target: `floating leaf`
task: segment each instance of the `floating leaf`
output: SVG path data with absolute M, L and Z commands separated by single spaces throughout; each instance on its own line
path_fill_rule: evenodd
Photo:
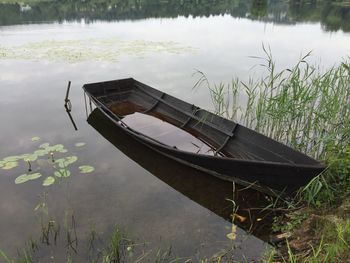
M 60 144 L 57 144 L 52 146 L 49 148 L 53 151 L 58 151 L 64 149 L 64 145 Z
M 78 160 L 78 157 L 76 156 L 68 156 L 70 157 L 66 157 L 63 163 L 63 166 L 66 167 L 71 164 L 72 164 Z M 60 166 L 60 163 L 59 166 L 63 168 L 62 166 L 62 162 Z
M 31 138 L 31 139 L 33 142 L 41 140 L 40 139 L 40 137 L 36 136 L 34 137 Z
M 28 180 L 34 180 L 41 177 L 43 175 L 40 173 L 34 173 L 33 174 L 29 174 L 26 176 L 30 179 Z
M 61 158 L 56 160 L 55 159 L 55 163 L 59 164 L 60 167 L 65 168 L 63 167 L 62 167 L 64 163 L 65 162 L 65 158 Z M 62 163 L 62 166 L 61 165 Z
M 86 173 L 90 173 L 94 171 L 94 167 L 87 165 L 83 165 L 85 166 L 79 166 L 80 172 L 81 173 L 85 174 Z
M 78 159 L 78 157 L 76 156 L 68 156 L 70 157 L 66 157 L 66 163 L 71 164 L 77 161 Z
M 19 158 L 24 160 L 30 157 L 32 155 L 30 154 L 23 154 L 17 157 L 19 157 Z
M 19 176 L 15 179 L 15 184 L 19 184 L 24 183 L 30 180 L 27 175 L 28 174 L 24 174 Z
M 15 184 L 21 184 L 26 182 L 30 180 L 34 180 L 41 177 L 42 175 L 39 173 L 35 173 L 31 174 L 23 174 L 19 176 L 15 179 Z
M 22 158 L 19 156 L 10 156 L 5 158 L 2 160 L 6 163 L 7 162 L 12 162 L 17 161 Z
M 44 156 L 48 154 L 48 151 L 43 149 L 38 149 L 40 150 L 37 150 L 33 153 L 37 156 L 40 157 Z
M 49 143 L 44 143 L 40 145 L 39 148 L 44 148 L 44 149 L 49 147 Z
M 70 157 L 61 158 L 56 160 L 55 163 L 59 163 L 58 164 L 60 168 L 65 168 L 71 164 L 77 161 L 78 159 L 78 157 L 76 156 L 68 156 Z
M 81 142 L 79 142 L 74 145 L 77 147 L 81 147 L 85 145 L 87 143 Z
M 26 161 L 27 161 L 27 159 L 30 161 L 34 161 L 38 158 L 37 157 L 35 154 L 21 154 L 23 155 L 15 156 L 11 156 L 4 158 L 4 162 L 6 163 L 7 162 L 15 162 L 22 159 Z
M 16 161 L 9 161 L 11 162 L 7 162 L 3 165 L 2 169 L 7 170 L 9 170 L 13 168 L 18 166 L 18 162 Z
M 36 161 L 38 157 L 38 156 L 34 154 L 31 154 L 25 158 L 24 157 L 24 161 L 28 162 L 29 161 Z
M 51 176 L 48 177 L 44 180 L 42 185 L 44 186 L 48 186 L 52 185 L 55 181 L 55 178 Z
M 68 177 L 72 174 L 71 173 L 69 170 L 65 170 L 64 174 L 63 172 L 63 177 Z
M 69 177 L 71 174 L 69 170 L 65 169 L 61 169 L 57 171 L 54 173 L 55 176 L 60 178 L 63 177 Z
M 45 149 L 50 152 L 59 152 L 64 153 L 68 151 L 64 148 L 64 145 L 60 144 L 56 144 L 58 145 L 49 146 L 51 147 L 46 147 Z
M 5 164 L 5 162 L 4 161 L 0 161 L 0 168 L 2 168 Z

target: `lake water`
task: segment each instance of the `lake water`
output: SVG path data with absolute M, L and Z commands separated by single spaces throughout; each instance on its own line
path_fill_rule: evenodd
M 42 143 L 61 144 L 69 151 L 43 155 L 31 163 L 33 172 L 41 172 L 43 177 L 20 184 L 15 184 L 15 179 L 28 171 L 28 164 L 20 159 L 17 166 L 8 170 L 0 169 L 0 249 L 12 259 L 29 244 L 37 243 L 36 262 L 63 262 L 70 257 L 76 262 L 86 262 L 98 258 L 98 251 L 106 247 L 116 224 L 136 244 L 132 250 L 134 258 L 141 258 L 141 262 L 153 262 L 160 248 L 163 254 L 171 248 L 170 258 L 181 257 L 180 262 L 190 259 L 195 262 L 229 250 L 234 260 L 258 261 L 268 246 L 266 233 L 262 229 L 265 222 L 258 216 L 249 220 L 255 223 L 251 232 L 244 223 L 237 231 L 237 237 L 233 242 L 225 236 L 231 231 L 230 215 L 233 205 L 227 200 L 232 194 L 232 186 L 170 162 L 128 141 L 122 140 L 113 144 L 87 122 L 82 85 L 86 83 L 131 77 L 163 91 L 204 108 L 213 109 L 207 89 L 192 89 L 199 77 L 192 74 L 198 70 L 203 71 L 212 83 L 229 82 L 236 76 L 246 81 L 249 76 L 259 79 L 263 74 L 263 68 L 253 66 L 261 62 L 251 56 L 264 56 L 262 45 L 269 46 L 280 69 L 293 66 L 302 55 L 312 50 L 309 61 L 327 69 L 350 55 L 350 8 L 342 5 L 299 5 L 280 1 L 204 1 L 107 1 L 96 4 L 91 1 L 64 3 L 46 2 L 29 5 L 0 4 L 0 128 L 0 159 L 34 152 Z M 68 167 L 72 175 L 66 178 L 56 178 L 56 183 L 42 187 L 43 179 L 53 175 L 52 160 L 74 155 L 79 159 Z M 250 192 L 236 197 L 240 210 L 259 205 L 265 196 Z M 56 246 L 52 231 L 49 245 L 42 244 L 43 227 L 41 222 L 50 222 L 52 226 L 61 225 Z M 72 115 L 79 129 L 75 131 L 63 106 L 68 79 L 72 81 L 70 97 L 73 106 Z M 94 166 L 94 172 L 82 174 L 77 167 L 84 165 Z M 93 235 L 95 248 L 89 249 Z M 75 146 L 80 142 L 86 143 L 81 147 Z M 41 139 L 32 141 L 37 136 Z

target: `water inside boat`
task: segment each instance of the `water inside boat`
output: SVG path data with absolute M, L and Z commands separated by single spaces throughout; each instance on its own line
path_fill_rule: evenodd
M 148 136 L 160 142 L 181 150 L 200 154 L 211 155 L 213 156 L 215 152 L 212 148 L 202 141 L 197 138 L 193 135 L 185 131 L 178 127 L 167 122 L 165 117 L 161 119 L 150 115 L 139 112 L 137 105 L 130 102 L 120 102 L 122 103 L 115 104 L 111 107 L 113 112 L 122 118 L 122 122 L 127 125 L 134 130 L 139 131 Z

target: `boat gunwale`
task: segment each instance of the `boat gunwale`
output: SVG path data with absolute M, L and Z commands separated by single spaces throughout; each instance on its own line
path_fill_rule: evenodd
M 116 114 L 111 111 L 107 106 L 87 90 L 86 85 L 109 83 L 117 80 L 110 81 L 100 82 L 86 84 L 82 87 L 87 94 L 101 111 L 117 125 L 124 129 L 129 133 L 137 137 L 142 140 L 146 140 L 152 144 L 157 144 L 158 146 L 166 148 L 172 151 L 187 155 L 197 156 L 213 160 L 223 159 L 228 161 L 251 165 L 270 166 L 272 165 L 285 168 L 300 169 L 325 169 L 327 166 L 315 160 L 319 164 L 302 164 L 281 162 L 267 161 L 245 159 L 241 159 L 224 156 L 215 156 L 207 155 L 199 153 L 194 153 L 176 148 L 169 145 L 161 142 L 140 132 L 139 132 L 128 126 L 126 127 L 120 123 L 121 119 L 117 120 L 114 118 L 118 118 Z M 123 80 L 131 80 L 135 81 L 144 85 L 144 84 L 132 78 L 122 79 Z M 285 147 L 289 147 L 279 142 L 274 140 L 274 141 L 280 144 Z M 309 158 L 311 157 L 297 151 L 300 154 L 302 154 Z M 113 119 L 110 115 L 106 113 L 109 112 L 113 117 Z M 291 149 L 295 151 L 292 147 Z M 247 127 L 241 126 L 245 128 Z M 173 157 L 177 159 L 179 158 Z

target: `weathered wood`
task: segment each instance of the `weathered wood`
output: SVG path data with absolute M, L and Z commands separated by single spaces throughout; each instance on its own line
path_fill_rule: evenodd
M 130 78 L 126 79 L 87 84 L 82 87 L 101 112 L 105 115 L 127 134 L 152 149 L 168 157 L 195 168 L 207 171 L 224 180 L 234 181 L 255 186 L 263 186 L 291 193 L 307 183 L 314 177 L 324 170 L 325 166 L 317 161 L 274 140 L 245 127 L 169 95 Z M 134 111 L 153 116 L 176 126 L 191 134 L 211 147 L 218 155 L 212 156 L 183 151 L 171 145 L 167 145 L 153 138 L 131 128 L 123 122 L 118 114 L 118 105 L 126 102 L 133 106 L 130 114 Z

